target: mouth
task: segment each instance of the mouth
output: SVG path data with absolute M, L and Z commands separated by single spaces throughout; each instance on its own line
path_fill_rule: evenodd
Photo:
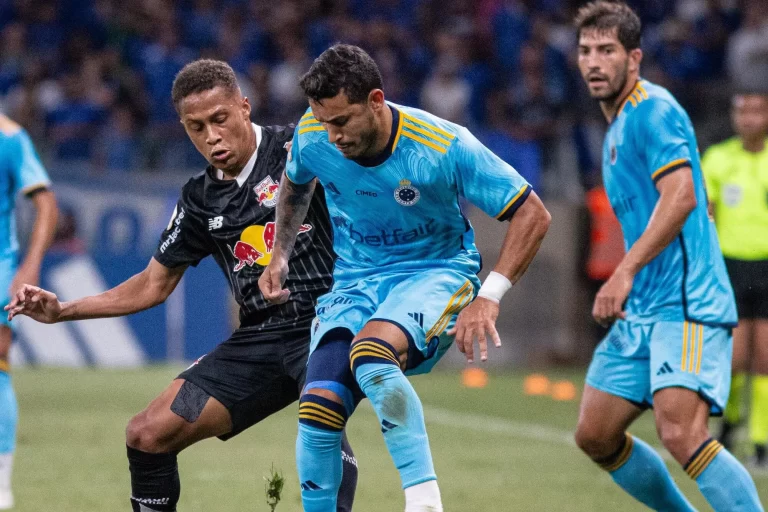
M 598 76 L 593 76 L 595 75 L 588 77 L 587 81 L 589 85 L 594 87 L 606 85 L 608 84 L 608 80 L 604 77 Z
M 353 145 L 351 144 L 337 144 L 339 143 L 335 144 L 335 145 L 338 150 L 343 153 L 347 153 L 352 149 Z
M 217 162 L 224 162 L 230 157 L 231 153 L 228 149 L 221 149 L 212 152 L 211 155 L 212 159 Z

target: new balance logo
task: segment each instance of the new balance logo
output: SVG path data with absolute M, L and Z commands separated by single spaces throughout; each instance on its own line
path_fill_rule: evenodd
M 310 480 L 301 483 L 301 489 L 305 491 L 315 491 L 322 490 L 322 487 L 321 487 L 315 483 Z
M 670 365 L 665 361 L 661 366 L 657 372 L 657 376 L 674 373 L 674 371 Z
M 398 425 L 392 423 L 386 420 L 382 420 L 382 427 L 381 429 L 382 433 L 386 433 L 398 427 Z
M 424 323 L 423 325 L 424 320 L 423 313 L 413 312 L 415 313 L 408 313 L 409 316 L 419 323 L 420 327 L 424 328 L 423 327 Z
M 329 182 L 325 188 L 330 191 L 339 196 L 340 192 L 336 186 L 331 182 Z
M 208 221 L 208 227 L 209 231 L 215 230 L 221 228 L 223 224 L 223 218 L 222 216 L 219 216 L 211 218 Z

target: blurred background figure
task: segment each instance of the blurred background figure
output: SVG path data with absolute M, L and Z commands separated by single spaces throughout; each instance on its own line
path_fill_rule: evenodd
M 730 397 L 725 412 L 720 437 L 723 444 L 731 447 L 734 443 L 734 430 L 743 420 L 743 403 L 747 386 L 747 377 L 751 377 L 751 405 L 749 409 L 749 439 L 754 447 L 754 464 L 767 469 L 766 446 L 768 439 L 768 144 L 768 94 L 745 93 L 735 95 L 732 100 L 731 117 L 735 136 L 708 149 L 702 161 L 710 202 L 737 303 L 739 323 L 733 334 L 733 371 Z

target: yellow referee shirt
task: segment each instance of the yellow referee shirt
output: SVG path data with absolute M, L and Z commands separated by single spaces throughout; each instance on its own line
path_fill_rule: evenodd
M 762 151 L 754 154 L 745 150 L 740 139 L 735 137 L 708 148 L 701 161 L 706 183 L 709 200 L 715 204 L 715 220 L 722 251 L 725 257 L 734 259 L 751 261 L 768 260 L 768 139 Z

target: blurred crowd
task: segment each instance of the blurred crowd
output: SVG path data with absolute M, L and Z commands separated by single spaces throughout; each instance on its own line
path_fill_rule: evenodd
M 307 106 L 296 81 L 319 53 L 337 40 L 359 44 L 372 54 L 381 68 L 388 100 L 422 108 L 473 129 L 480 139 L 537 185 L 555 164 L 552 146 L 567 144 L 581 184 L 588 188 L 599 165 L 590 126 L 602 126 L 597 107 L 587 97 L 575 67 L 575 36 L 570 22 L 581 1 L 571 0 L 0 0 L 0 108 L 27 128 L 54 166 L 92 173 L 120 173 L 141 170 L 198 168 L 204 163 L 187 141 L 169 96 L 174 76 L 185 63 L 200 56 L 224 59 L 235 68 L 259 124 L 293 123 Z M 764 0 L 639 0 L 631 2 L 640 12 L 645 26 L 643 76 L 672 89 L 696 121 L 718 137 L 726 129 L 727 96 L 733 87 L 760 88 L 768 86 L 768 3 Z

